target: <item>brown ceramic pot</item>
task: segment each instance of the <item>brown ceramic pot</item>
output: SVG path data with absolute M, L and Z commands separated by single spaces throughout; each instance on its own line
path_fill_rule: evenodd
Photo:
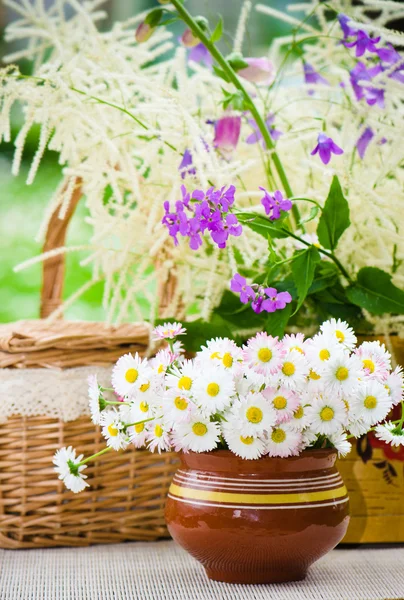
M 212 452 L 181 454 L 181 466 L 176 473 L 169 491 L 166 507 L 166 519 L 169 531 L 173 538 L 203 565 L 209 578 L 230 583 L 266 583 L 299 580 L 304 578 L 310 565 L 337 545 L 345 535 L 349 520 L 349 505 L 346 488 L 335 466 L 336 454 L 335 450 L 309 450 L 296 457 L 284 458 L 265 457 L 258 460 L 242 460 L 226 449 Z

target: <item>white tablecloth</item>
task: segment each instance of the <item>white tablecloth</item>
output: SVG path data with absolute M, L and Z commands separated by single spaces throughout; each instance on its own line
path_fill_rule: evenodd
M 203 568 L 172 541 L 163 541 L 154 543 L 136 543 L 79 548 L 14 551 L 10 550 L 0 550 L 0 600 L 9 600 L 267 600 L 271 599 L 282 600 L 380 600 L 404 598 L 404 548 L 372 549 L 336 549 L 314 565 L 305 581 L 287 584 L 240 586 L 211 582 L 206 578 Z

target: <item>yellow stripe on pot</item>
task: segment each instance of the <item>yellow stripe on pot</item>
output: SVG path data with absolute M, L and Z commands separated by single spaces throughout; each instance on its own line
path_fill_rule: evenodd
M 184 498 L 222 503 L 259 504 L 277 505 L 299 503 L 306 503 L 334 499 L 342 497 L 346 495 L 347 491 L 345 486 L 328 490 L 313 492 L 304 492 L 272 494 L 250 494 L 221 492 L 209 491 L 179 486 L 175 484 L 171 484 L 169 491 L 172 495 Z

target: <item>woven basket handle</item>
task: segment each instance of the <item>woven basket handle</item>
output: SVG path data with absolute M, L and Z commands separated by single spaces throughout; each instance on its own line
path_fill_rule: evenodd
M 63 289 L 65 270 L 65 254 L 59 254 L 43 261 L 43 271 L 40 310 L 40 318 L 46 318 L 62 304 Z M 60 204 L 57 205 L 50 218 L 48 225 L 43 248 L 43 252 L 47 252 L 64 246 L 68 226 L 75 209 L 82 195 L 81 184 L 81 180 L 77 179 L 74 191 L 64 218 L 59 219 L 60 209 Z

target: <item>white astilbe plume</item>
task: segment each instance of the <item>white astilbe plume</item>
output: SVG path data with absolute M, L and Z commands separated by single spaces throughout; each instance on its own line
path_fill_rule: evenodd
M 244 117 L 238 149 L 225 161 L 213 147 L 214 130 L 210 123 L 222 115 L 222 88 L 233 89 L 210 70 L 198 64 L 187 65 L 185 48 L 167 52 L 178 44 L 171 34 L 160 27 L 146 43 L 136 44 L 133 32 L 145 15 L 139 15 L 124 23 L 115 23 L 110 31 L 100 33 L 95 25 L 102 16 L 99 2 L 58 1 L 45 13 L 40 0 L 30 3 L 5 0 L 7 4 L 20 13 L 20 19 L 9 26 L 5 35 L 8 41 L 27 39 L 27 47 L 8 57 L 10 61 L 23 57 L 35 60 L 35 79 L 19 79 L 17 69 L 10 67 L 0 71 L 0 139 L 10 140 L 10 111 L 14 102 L 22 103 L 26 120 L 17 139 L 13 172 L 18 172 L 26 136 L 33 122 L 41 125 L 42 133 L 27 183 L 32 182 L 45 146 L 59 153 L 65 179 L 51 203 L 65 213 L 77 181 L 81 180 L 93 232 L 84 261 L 92 264 L 94 281 L 105 280 L 104 303 L 109 320 L 124 321 L 132 311 L 141 316 L 141 298 L 146 299 L 154 310 L 157 286 L 175 281 L 171 295 L 161 308 L 161 317 L 176 315 L 180 320 L 189 307 L 197 308 L 197 315 L 207 319 L 220 300 L 238 261 L 258 272 L 267 259 L 267 241 L 244 227 L 242 236 L 231 240 L 228 249 L 213 253 L 205 243 L 198 251 L 191 251 L 183 240 L 176 248 L 161 221 L 164 201 L 178 201 L 182 182 L 190 189 L 236 184 L 238 209 L 261 210 L 259 186 L 270 188 L 262 159 L 271 155 L 257 144 L 249 145 L 244 141 L 253 130 Z M 264 114 L 276 114 L 276 128 L 284 132 L 276 146 L 295 196 L 314 199 L 323 205 L 334 173 L 338 175 L 349 203 L 352 225 L 341 238 L 336 254 L 352 276 L 362 267 L 372 264 L 392 274 L 395 285 L 404 288 L 404 211 L 397 209 L 404 200 L 403 146 L 404 124 L 404 86 L 382 73 L 371 84 L 385 88 L 385 110 L 356 101 L 348 78 L 354 52 L 337 43 L 341 36 L 338 23 L 327 21 L 330 4 L 337 12 L 344 12 L 393 44 L 404 37 L 385 29 L 385 24 L 403 12 L 399 3 L 366 1 L 366 6 L 351 6 L 351 1 L 332 0 L 324 6 L 315 2 L 301 3 L 298 10 L 316 14 L 317 20 L 304 25 L 294 34 L 273 43 L 269 55 L 280 69 L 283 47 L 304 37 L 318 36 L 317 43 L 304 46 L 304 59 L 329 79 L 331 86 L 316 86 L 315 95 L 308 96 L 309 87 L 303 84 L 302 60 L 289 62 L 269 94 L 256 95 L 254 86 L 245 80 L 244 85 L 254 93 L 258 108 Z M 327 134 L 344 149 L 344 154 L 325 167 L 316 156 L 310 156 L 324 121 Z M 376 134 L 363 162 L 357 158 L 356 143 L 366 123 Z M 185 149 L 191 149 L 197 175 L 182 180 L 178 168 Z M 290 13 L 285 15 L 263 4 L 255 8 L 270 18 L 285 18 L 295 26 L 299 21 Z M 290 240 L 281 240 L 276 243 L 289 255 L 295 250 Z M 388 328 L 404 328 L 402 320 L 389 320 Z M 378 17 L 371 19 L 365 11 L 376 8 Z M 298 207 L 306 217 L 310 210 L 301 202 Z M 315 230 L 316 221 L 310 222 L 307 229 Z M 242 43 L 242 22 L 237 47 Z M 75 14 L 65 17 L 66 7 Z

